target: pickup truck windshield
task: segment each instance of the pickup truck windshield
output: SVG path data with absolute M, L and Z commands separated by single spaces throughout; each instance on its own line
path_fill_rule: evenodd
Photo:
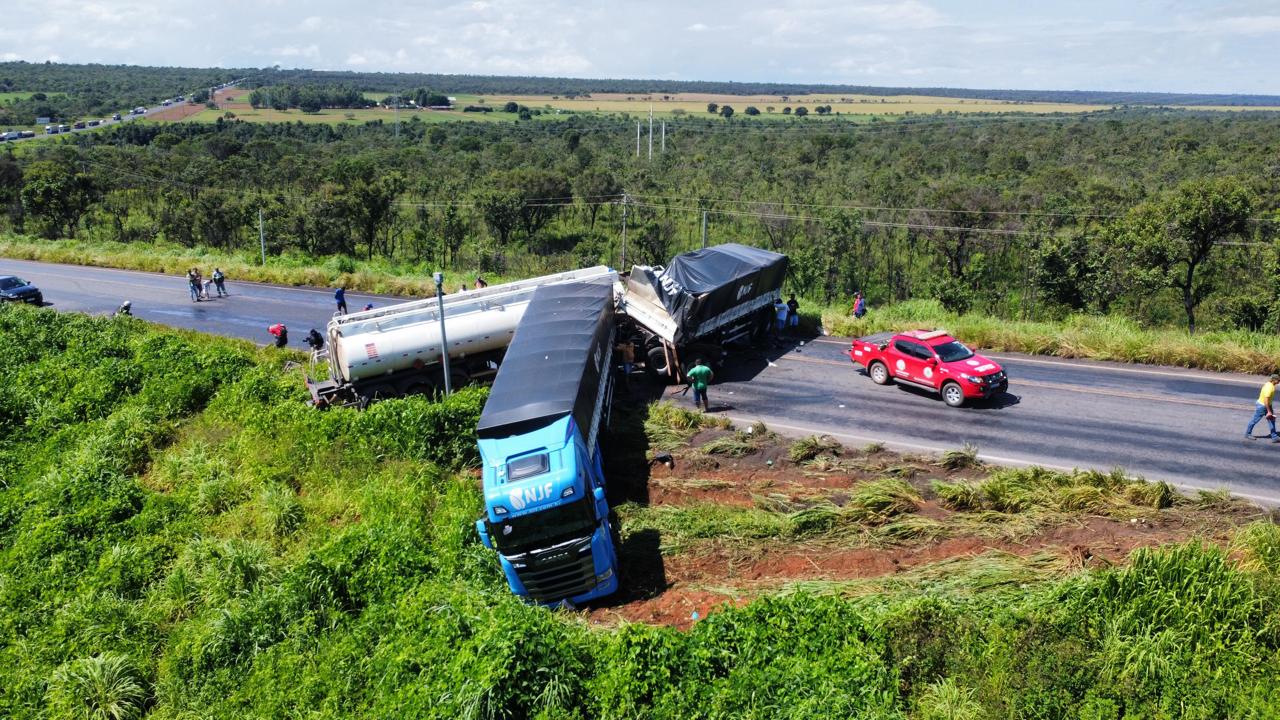
M 958 341 L 952 341 L 944 344 L 938 345 L 933 348 L 942 362 L 952 362 L 964 360 L 973 356 L 974 354 L 970 349 Z
M 588 498 L 584 497 L 574 502 L 516 518 L 507 519 L 496 523 L 489 523 L 488 532 L 496 548 L 505 554 L 512 555 L 590 535 L 595 529 L 594 513 Z

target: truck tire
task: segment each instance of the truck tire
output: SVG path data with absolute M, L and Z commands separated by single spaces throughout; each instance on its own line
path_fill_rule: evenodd
M 666 354 L 663 347 L 659 345 L 648 350 L 646 354 L 645 361 L 646 369 L 653 378 L 662 381 L 669 382 L 670 380 L 668 373 Z
M 941 389 L 941 395 L 944 402 L 950 407 L 957 408 L 963 406 L 965 399 L 963 391 L 959 384 L 955 382 L 946 382 Z
M 887 385 L 891 380 L 888 370 L 884 363 L 875 360 L 867 370 L 873 382 L 879 385 Z

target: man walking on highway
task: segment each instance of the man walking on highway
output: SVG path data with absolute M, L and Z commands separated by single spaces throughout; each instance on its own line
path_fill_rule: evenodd
M 1280 435 L 1277 431 L 1273 402 L 1277 385 L 1280 385 L 1280 373 L 1273 373 L 1262 387 L 1260 393 L 1252 419 L 1247 427 L 1245 435 L 1246 440 L 1254 439 L 1253 430 L 1257 423 L 1265 417 L 1268 421 L 1271 441 L 1280 444 Z
M 227 295 L 225 284 L 225 275 L 220 268 L 215 267 L 212 278 L 216 288 L 218 297 L 222 297 Z
M 345 288 L 341 286 L 338 286 L 335 291 L 334 296 L 336 304 L 336 311 L 345 316 L 348 312 L 347 304 L 345 298 Z
M 686 373 L 693 391 L 695 406 L 701 407 L 704 413 L 709 411 L 709 402 L 707 394 L 707 389 L 714 376 L 713 371 L 705 365 L 703 359 L 699 358 L 695 361 L 695 366 Z
M 201 298 L 201 290 L 198 272 L 193 268 L 188 271 L 187 277 L 191 298 L 193 302 L 199 302 Z

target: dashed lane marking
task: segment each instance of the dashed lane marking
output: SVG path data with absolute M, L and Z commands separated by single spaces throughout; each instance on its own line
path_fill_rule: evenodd
M 1234 403 L 1173 397 L 1172 396 L 1094 388 L 1073 384 L 1014 379 L 1010 383 L 1019 387 L 1036 387 L 1078 393 L 1176 404 L 1232 410 L 1240 410 L 1247 409 L 1245 403 Z M 792 355 L 783 355 L 780 360 L 847 367 L 853 364 L 838 361 Z

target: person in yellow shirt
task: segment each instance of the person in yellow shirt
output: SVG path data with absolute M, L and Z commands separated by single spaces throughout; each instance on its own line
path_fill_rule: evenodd
M 1272 373 L 1267 383 L 1262 386 L 1253 417 L 1246 430 L 1245 436 L 1247 440 L 1254 439 L 1253 430 L 1257 423 L 1265 417 L 1268 421 L 1270 432 L 1270 437 L 1273 442 L 1280 443 L 1280 435 L 1277 431 L 1275 416 L 1273 405 L 1273 400 L 1277 386 L 1280 385 L 1280 374 Z

